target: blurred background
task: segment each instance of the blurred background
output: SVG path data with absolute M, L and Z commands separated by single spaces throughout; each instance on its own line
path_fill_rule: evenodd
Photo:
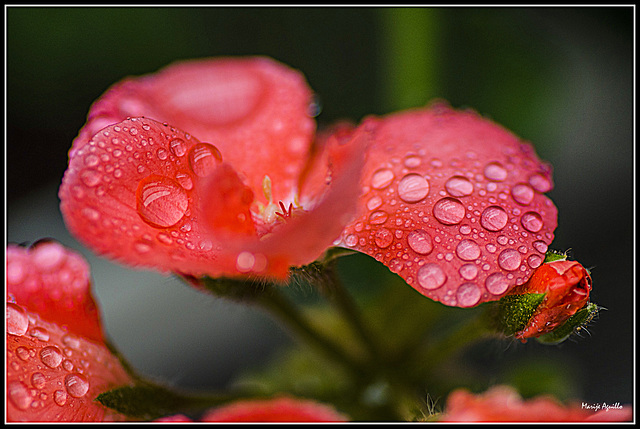
M 594 286 L 592 301 L 606 308 L 587 334 L 551 348 L 531 341 L 505 353 L 496 344 L 492 353 L 480 351 L 475 358 L 489 373 L 516 363 L 535 367 L 536 362 L 555 361 L 577 387 L 549 393 L 579 398 L 590 403 L 631 403 L 634 396 L 635 317 L 634 218 L 634 12 L 632 7 L 470 8 L 324 8 L 24 7 L 6 7 L 6 213 L 7 241 L 27 244 L 48 236 L 83 253 L 91 264 L 95 291 L 109 336 L 134 367 L 146 375 L 189 388 L 223 387 L 242 369 L 262 364 L 278 346 L 291 343 L 287 332 L 259 311 L 221 302 L 190 289 L 171 277 L 122 267 L 96 257 L 67 233 L 58 208 L 57 189 L 67 165 L 67 151 L 84 122 L 90 104 L 115 82 L 126 76 L 149 73 L 179 59 L 227 55 L 267 55 L 302 71 L 321 100 L 322 112 L 317 118 L 320 127 L 344 117 L 358 122 L 363 116 L 423 105 L 433 98 L 444 98 L 457 108 L 471 107 L 533 143 L 540 157 L 554 164 L 555 189 L 549 193 L 560 211 L 553 249 L 570 250 L 571 257 L 591 269 Z

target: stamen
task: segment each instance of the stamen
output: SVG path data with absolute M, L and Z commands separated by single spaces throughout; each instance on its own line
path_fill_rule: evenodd
M 268 202 L 272 202 L 272 183 L 270 177 L 267 175 L 265 175 L 262 182 L 263 194 L 266 198 Z
M 292 217 L 293 205 L 294 204 L 290 202 L 288 210 L 286 208 L 283 202 L 279 200 L 279 204 L 282 211 L 282 213 L 278 212 L 275 212 L 275 214 L 285 219 Z

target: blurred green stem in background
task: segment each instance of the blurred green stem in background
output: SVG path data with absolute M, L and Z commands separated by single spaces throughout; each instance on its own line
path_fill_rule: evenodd
M 438 41 L 439 29 L 438 21 L 441 12 L 436 8 L 381 8 L 379 12 L 382 32 L 380 39 L 382 53 L 381 76 L 381 84 L 384 110 L 389 112 L 424 105 L 430 100 L 438 95 L 438 64 L 437 60 L 439 45 Z

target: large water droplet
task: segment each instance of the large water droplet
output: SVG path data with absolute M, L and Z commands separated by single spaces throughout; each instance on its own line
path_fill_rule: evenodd
M 101 181 L 101 173 L 95 170 L 91 169 L 84 169 L 80 174 L 80 178 L 83 183 L 88 187 L 94 187 L 98 185 Z
M 367 208 L 370 210 L 374 210 L 378 208 L 382 205 L 383 202 L 381 197 L 379 196 L 374 196 L 368 200 L 367 203 Z
M 398 196 L 404 201 L 410 203 L 414 203 L 419 201 L 426 197 L 429 192 L 429 183 L 425 178 L 418 174 L 406 174 L 401 180 L 398 185 Z
M 471 261 L 475 260 L 480 256 L 481 252 L 480 248 L 475 241 L 467 239 L 460 241 L 456 248 L 456 253 L 460 259 L 467 261 Z
M 530 176 L 528 181 L 531 186 L 537 191 L 541 193 L 547 192 L 552 189 L 552 184 L 550 180 L 543 174 L 538 173 Z
M 443 270 L 438 264 L 434 263 L 427 263 L 418 270 L 417 277 L 418 282 L 420 285 L 422 287 L 429 290 L 433 290 L 438 288 L 442 286 L 445 282 L 447 277 Z
M 431 236 L 427 232 L 423 230 L 414 230 L 408 235 L 407 240 L 410 247 L 416 252 L 423 255 L 429 254 L 433 249 L 433 244 Z
M 532 243 L 534 249 L 543 254 L 544 254 L 547 252 L 548 248 L 548 245 L 543 241 L 539 240 Z
M 352 233 L 345 238 L 345 242 L 347 246 L 352 247 L 356 245 L 358 241 L 358 237 Z
M 100 161 L 98 156 L 97 156 L 93 154 L 90 154 L 86 156 L 84 160 L 85 165 L 89 167 L 94 167 L 98 165 Z
M 373 175 L 371 181 L 371 186 L 375 189 L 383 189 L 391 184 L 395 177 L 393 172 L 389 169 L 384 168 L 376 171 Z
M 29 331 L 29 335 L 35 338 L 44 342 L 50 341 L 49 340 L 50 336 L 48 331 L 44 328 L 40 327 L 35 327 Z
M 16 349 L 16 354 L 21 360 L 26 361 L 30 358 L 30 354 L 28 349 L 25 347 L 21 346 Z
M 69 395 L 76 398 L 79 398 L 83 396 L 88 392 L 89 388 L 89 383 L 87 379 L 84 375 L 77 373 L 67 374 L 64 381 L 65 387 Z
M 544 259 L 540 256 L 535 254 L 531 254 L 527 259 L 527 262 L 530 267 L 534 269 L 539 267 L 542 263 Z
M 470 263 L 462 265 L 459 269 L 460 276 L 467 280 L 472 280 L 476 278 L 478 273 L 478 267 L 474 264 Z
M 517 250 L 511 249 L 506 249 L 499 254 L 498 259 L 498 263 L 500 267 L 508 271 L 513 271 L 519 268 L 521 261 L 521 254 Z
M 175 181 L 166 177 L 155 175 L 151 175 L 140 181 L 136 194 L 137 200 L 137 209 L 139 214 L 143 220 L 152 226 L 163 228 L 173 226 L 181 220 L 187 211 L 189 202 L 185 190 Z
M 64 248 L 60 243 L 54 242 L 44 242 L 35 246 L 32 252 L 33 262 L 41 269 L 45 271 L 49 271 L 57 268 L 63 261 L 65 257 L 65 252 Z
M 460 197 L 467 196 L 472 194 L 474 188 L 472 183 L 466 178 L 462 176 L 452 176 L 445 184 L 445 188 L 450 195 L 454 197 Z
M 187 150 L 187 147 L 185 143 L 182 139 L 178 138 L 174 139 L 170 142 L 170 149 L 172 153 L 178 157 L 180 157 L 184 156 Z
M 407 155 L 404 160 L 404 165 L 408 168 L 416 168 L 420 166 L 421 164 L 421 159 L 419 156 L 415 155 Z
M 13 303 L 6 303 L 6 323 L 7 333 L 13 335 L 20 336 L 24 335 L 27 331 L 29 326 L 29 321 L 25 310 L 21 307 Z
M 459 223 L 464 217 L 466 212 L 463 204 L 458 200 L 454 198 L 448 198 L 448 197 L 439 200 L 434 206 L 433 211 L 434 217 L 440 222 L 446 225 L 453 225 Z
M 462 307 L 470 307 L 478 303 L 480 299 L 481 295 L 481 291 L 479 287 L 474 283 L 465 283 L 458 287 L 456 292 L 457 304 Z
M 46 380 L 45 376 L 41 373 L 40 372 L 36 372 L 32 374 L 31 379 L 31 383 L 34 387 L 38 389 L 42 389 L 45 385 L 46 384 Z
M 486 229 L 490 231 L 498 231 L 505 227 L 508 221 L 508 216 L 504 209 L 498 206 L 488 206 L 483 212 L 481 216 L 480 222 L 482 226 Z
M 222 157 L 219 150 L 214 146 L 208 143 L 198 143 L 189 149 L 189 164 L 194 173 L 200 177 L 205 177 L 212 173 L 216 166 L 222 162 Z
M 47 346 L 40 351 L 40 358 L 42 362 L 46 365 L 51 368 L 57 368 L 61 363 L 63 359 L 62 353 L 58 347 L 54 346 Z
M 67 394 L 65 391 L 61 390 L 56 390 L 54 393 L 54 402 L 59 406 L 64 406 L 67 400 Z
M 374 212 L 369 216 L 369 221 L 371 224 L 378 225 L 385 223 L 388 217 L 388 215 L 385 211 L 379 210 Z
M 487 290 L 491 293 L 495 295 L 500 295 L 504 293 L 507 289 L 509 285 L 509 282 L 505 275 L 501 273 L 493 273 L 486 278 L 485 282 L 485 286 Z
M 530 186 L 526 184 L 521 183 L 515 185 L 511 190 L 512 198 L 518 203 L 522 205 L 527 205 L 531 203 L 534 197 L 534 191 Z
M 537 232 L 541 230 L 543 226 L 543 222 L 541 217 L 538 213 L 534 212 L 528 212 L 522 215 L 521 222 L 522 226 L 527 230 L 531 232 Z
M 7 384 L 7 388 L 9 400 L 19 409 L 24 410 L 28 409 L 32 402 L 32 398 L 26 385 L 19 381 L 12 381 Z
M 383 228 L 378 231 L 377 231 L 375 235 L 375 239 L 374 239 L 377 246 L 381 248 L 385 248 L 389 246 L 393 241 L 393 235 L 388 229 L 384 228 Z
M 485 177 L 490 180 L 499 182 L 504 181 L 507 177 L 507 171 L 500 163 L 496 162 L 491 162 L 485 166 L 484 173 Z

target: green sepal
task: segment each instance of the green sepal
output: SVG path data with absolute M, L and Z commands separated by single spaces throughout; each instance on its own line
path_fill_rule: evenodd
M 537 341 L 543 344 L 550 345 L 555 345 L 565 341 L 573 332 L 577 333 L 587 325 L 593 318 L 597 316 L 599 310 L 597 305 L 593 303 L 589 303 L 579 310 L 562 325 L 553 331 L 536 338 Z
M 191 411 L 203 409 L 223 404 L 236 398 L 228 395 L 210 396 L 191 396 L 178 393 L 165 387 L 149 383 L 142 383 L 134 386 L 125 386 L 101 393 L 96 399 L 101 404 L 118 412 L 132 419 L 150 421 L 165 416 L 180 413 L 187 413 Z
M 527 294 L 513 295 L 506 295 L 498 302 L 497 320 L 499 328 L 505 335 L 510 336 L 515 334 L 525 328 L 537 308 L 545 297 L 545 293 L 536 294 L 532 292 Z
M 554 250 L 548 250 L 545 255 L 545 258 L 543 263 L 547 263 L 557 261 L 565 261 L 567 258 L 567 254 L 568 253 Z

